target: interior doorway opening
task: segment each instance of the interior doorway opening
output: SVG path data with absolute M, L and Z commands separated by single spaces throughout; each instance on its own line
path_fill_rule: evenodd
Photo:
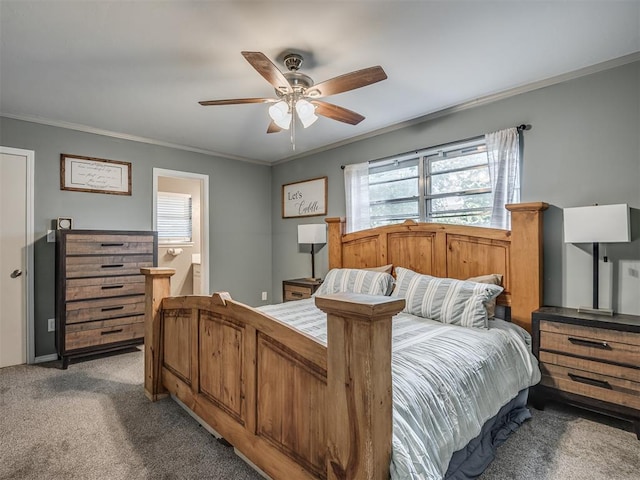
M 173 197 L 183 199 L 188 197 L 191 211 L 191 230 L 190 239 L 182 234 L 180 238 L 171 238 L 168 234 L 164 236 L 159 233 L 158 250 L 158 266 L 174 268 L 176 273 L 171 280 L 171 296 L 198 294 L 209 295 L 209 192 L 208 175 L 154 168 L 153 173 L 153 229 L 157 231 L 162 222 L 158 215 L 163 213 L 162 202 Z

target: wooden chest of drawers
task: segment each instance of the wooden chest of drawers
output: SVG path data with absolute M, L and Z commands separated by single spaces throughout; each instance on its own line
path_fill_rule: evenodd
M 640 440 L 640 317 L 629 315 L 606 316 L 580 313 L 573 309 L 544 307 L 532 314 L 533 350 L 540 363 L 542 378 L 540 384 L 534 390 L 534 405 L 543 407 L 546 399 L 563 401 L 631 420 L 637 435 Z
M 63 362 L 63 368 L 67 368 L 70 358 L 124 348 L 143 342 L 144 336 L 145 285 L 144 276 L 140 274 L 140 267 L 157 266 L 157 233 L 148 231 L 114 231 L 58 230 L 56 240 L 56 349 Z
M 309 298 L 318 289 L 322 282 L 320 279 L 312 279 L 300 278 L 302 279 L 283 280 L 283 300 L 284 302 Z

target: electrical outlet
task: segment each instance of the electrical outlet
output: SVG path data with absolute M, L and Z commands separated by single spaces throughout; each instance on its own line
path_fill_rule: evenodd
M 48 332 L 54 332 L 55 330 L 55 318 L 52 318 L 48 319 Z
M 48 231 L 47 229 L 47 242 L 50 243 L 55 243 L 55 241 L 56 231 L 54 230 L 49 229 Z
M 267 292 L 265 291 L 263 292 L 262 293 L 262 300 L 265 301 L 267 300 Z

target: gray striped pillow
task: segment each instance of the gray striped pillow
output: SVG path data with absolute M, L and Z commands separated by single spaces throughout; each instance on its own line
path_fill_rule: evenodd
M 391 292 L 394 284 L 394 280 L 393 276 L 387 273 L 357 269 L 332 269 L 327 274 L 323 282 L 315 294 L 318 295 L 324 295 L 338 293 L 357 293 L 388 296 Z
M 411 270 L 396 266 L 396 288 L 392 296 L 405 298 L 406 304 L 403 311 L 418 316 L 438 321 L 444 323 L 472 327 L 488 328 L 488 318 L 485 303 L 499 295 L 503 290 L 502 286 L 471 282 L 447 278 L 441 278 L 419 274 Z

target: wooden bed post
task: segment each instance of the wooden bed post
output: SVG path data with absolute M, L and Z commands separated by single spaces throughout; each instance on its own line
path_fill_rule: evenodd
M 175 269 L 154 267 L 155 268 L 140 268 L 141 273 L 145 275 L 145 377 L 144 381 L 145 395 L 152 401 L 167 397 L 167 393 L 162 386 L 161 377 L 162 355 L 162 322 L 161 307 L 163 298 L 170 296 L 171 289 L 170 282 L 170 277 L 175 274 Z
M 511 212 L 511 266 L 511 317 L 513 322 L 531 332 L 531 313 L 543 304 L 543 255 L 542 251 L 543 239 L 543 211 L 548 208 L 548 204 L 543 202 L 533 202 L 531 203 L 512 204 L 504 206 Z
M 344 217 L 332 217 L 324 219 L 328 226 L 329 263 L 329 269 L 338 268 L 342 268 L 342 236 L 344 233 L 346 225 L 346 221 Z
M 327 313 L 327 404 L 326 421 L 327 443 L 327 480 L 388 480 L 392 440 L 392 395 L 391 354 L 392 316 L 404 308 L 404 299 L 353 294 L 338 294 L 315 297 L 316 306 Z

